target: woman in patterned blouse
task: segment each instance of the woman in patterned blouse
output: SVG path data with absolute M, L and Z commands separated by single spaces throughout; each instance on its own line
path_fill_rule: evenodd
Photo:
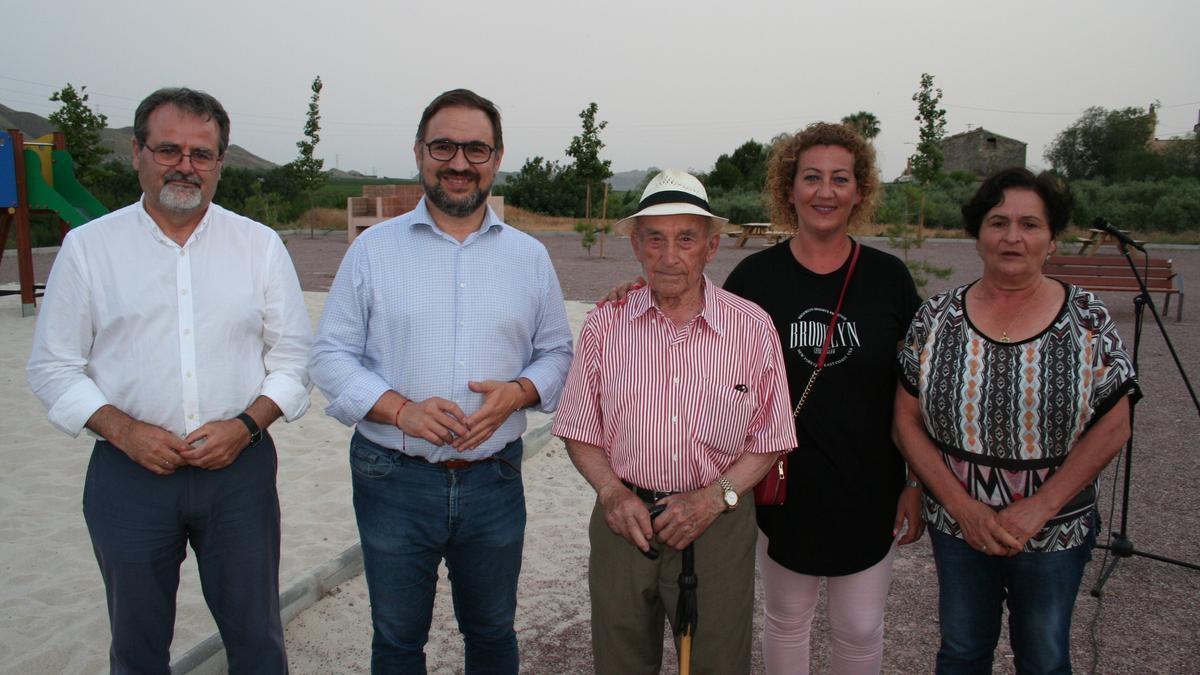
M 962 209 L 966 230 L 975 238 L 984 269 L 980 280 L 931 298 L 917 312 L 899 356 L 902 374 L 896 397 L 894 433 L 910 466 L 925 483 L 925 511 L 938 573 L 941 644 L 936 661 L 938 673 L 989 672 L 1001 627 L 1002 605 L 1007 598 L 1011 641 L 1017 672 L 1070 672 L 1069 633 L 1074 600 L 1099 527 L 1095 504 L 1096 478 L 1129 438 L 1131 398 L 1139 396 L 1131 362 L 1104 305 L 1090 292 L 1043 276 L 1042 269 L 1070 215 L 1072 200 L 1068 188 L 1050 174 L 1035 175 L 1023 168 L 1012 168 L 990 177 Z

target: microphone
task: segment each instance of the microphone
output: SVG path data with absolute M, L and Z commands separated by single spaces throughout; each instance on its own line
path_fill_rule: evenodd
M 1131 246 L 1146 254 L 1144 247 L 1104 218 L 1098 217 L 1094 222 L 1092 227 L 1108 234 L 1118 240 L 1122 245 Z

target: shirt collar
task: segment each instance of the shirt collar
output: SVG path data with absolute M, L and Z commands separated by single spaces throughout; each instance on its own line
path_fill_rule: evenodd
M 719 301 L 716 290 L 706 273 L 703 277 L 704 291 L 703 290 L 704 306 L 696 318 L 719 335 L 724 332 L 719 309 Z M 627 297 L 628 316 L 631 321 L 652 310 L 665 316 L 654 299 L 649 286 L 631 292 Z
M 207 228 L 212 216 L 213 210 L 211 201 L 206 209 L 204 215 L 183 246 L 181 247 L 166 235 L 150 213 L 146 210 L 144 205 L 145 195 L 143 194 L 137 204 L 140 222 L 148 229 L 153 237 L 162 244 L 183 248 L 197 240 Z
M 418 225 L 424 225 L 430 228 L 436 234 L 453 240 L 454 238 L 438 226 L 428 208 L 424 195 L 415 207 L 410 220 L 410 227 Z M 485 211 L 484 218 L 478 230 L 473 231 L 461 244 L 466 245 L 476 238 L 493 229 L 502 229 L 503 224 L 489 205 L 485 204 Z

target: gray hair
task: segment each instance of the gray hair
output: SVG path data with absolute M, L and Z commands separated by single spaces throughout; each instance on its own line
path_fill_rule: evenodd
M 223 156 L 229 144 L 230 128 L 229 116 L 219 101 L 207 93 L 187 88 L 168 87 L 159 89 L 148 96 L 140 103 L 135 113 L 134 126 L 134 135 L 139 145 L 145 146 L 148 135 L 149 116 L 162 105 L 174 105 L 191 114 L 216 121 L 219 130 L 218 155 Z

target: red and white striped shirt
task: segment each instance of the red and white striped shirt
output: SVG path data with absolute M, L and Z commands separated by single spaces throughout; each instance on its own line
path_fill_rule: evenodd
M 755 304 L 716 287 L 705 276 L 704 311 L 678 330 L 653 301 L 649 287 L 630 292 L 624 305 L 609 303 L 591 312 L 585 322 L 551 432 L 557 436 L 602 448 L 618 478 L 640 487 L 663 491 L 687 491 L 710 485 L 745 453 L 770 453 L 794 448 L 796 440 L 778 335 L 768 315 Z

